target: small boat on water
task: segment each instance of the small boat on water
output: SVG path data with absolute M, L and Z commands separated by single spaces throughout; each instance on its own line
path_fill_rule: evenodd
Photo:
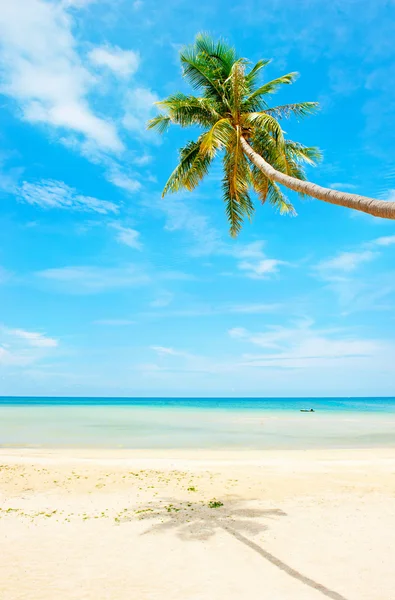
M 300 409 L 300 412 L 314 412 L 316 411 L 312 408 L 308 409 Z

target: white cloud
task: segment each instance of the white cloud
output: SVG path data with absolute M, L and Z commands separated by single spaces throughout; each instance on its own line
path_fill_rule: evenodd
M 263 250 L 264 242 L 257 241 L 238 248 L 234 254 L 238 259 L 237 266 L 239 270 L 245 272 L 246 276 L 253 279 L 265 279 L 268 275 L 277 274 L 279 266 L 288 264 L 284 261 L 265 257 Z
M 155 202 L 153 206 L 151 197 L 144 203 L 150 210 L 161 211 L 164 215 L 166 219 L 165 230 L 170 231 L 181 231 L 187 234 L 188 238 L 193 244 L 193 254 L 197 256 L 209 255 L 219 251 L 223 246 L 220 234 L 217 230 L 210 225 L 208 218 L 190 207 L 186 201 L 186 195 L 179 194 L 178 197 L 168 198 L 164 201 L 161 199 Z
M 48 209 L 55 208 L 89 212 L 95 212 L 100 214 L 117 213 L 119 209 L 117 205 L 112 202 L 78 194 L 75 189 L 71 188 L 62 182 L 50 180 L 43 180 L 38 183 L 23 182 L 17 191 L 18 198 L 22 201 Z
M 126 288 L 139 287 L 160 281 L 179 280 L 187 279 L 190 277 L 182 272 L 174 271 L 157 271 L 152 267 L 147 266 L 147 271 L 143 270 L 140 265 L 126 264 L 126 265 L 113 267 L 93 266 L 89 265 L 79 266 L 67 266 L 63 267 L 46 269 L 35 273 L 36 282 L 47 282 L 53 288 L 62 292 L 74 294 L 85 294 L 98 293 L 113 290 Z
M 79 152 L 86 158 L 93 163 L 104 167 L 106 179 L 114 185 L 130 193 L 134 193 L 141 188 L 141 184 L 136 178 L 136 174 L 128 168 L 127 161 L 134 162 L 131 157 L 125 156 L 125 160 L 122 165 L 116 160 L 98 149 L 94 144 L 86 142 L 82 144 L 74 138 L 69 137 L 61 140 L 63 144 L 70 148 Z
M 154 345 L 149 348 L 160 356 L 167 356 L 180 357 L 188 359 L 192 359 L 195 358 L 194 355 L 184 351 L 173 349 L 175 348 L 162 346 L 161 346 Z
M 150 349 L 159 354 L 172 355 L 179 355 L 179 352 L 173 349 L 174 348 L 159 346 L 151 346 Z
M 154 103 L 158 101 L 159 97 L 152 91 L 146 88 L 139 87 L 129 91 L 126 96 L 125 103 L 125 112 L 123 120 L 124 127 L 128 130 L 147 137 L 151 137 L 152 133 L 146 130 L 146 126 L 147 122 L 155 113 Z M 156 135 L 155 137 L 151 138 L 158 143 L 158 139 Z
M 66 7 L 72 7 L 79 8 L 87 6 L 94 3 L 98 1 L 99 0 L 61 0 L 61 4 L 65 6 Z
M 124 319 L 102 319 L 94 321 L 94 324 L 109 326 L 126 326 L 136 324 L 136 320 Z
M 116 223 L 110 224 L 117 232 L 116 237 L 117 241 L 137 250 L 142 250 L 142 245 L 139 239 L 140 233 L 132 228 L 124 227 Z
M 156 299 L 150 302 L 150 306 L 154 307 L 155 308 L 162 308 L 169 305 L 172 302 L 173 298 L 173 294 L 169 292 L 165 291 L 163 291 L 158 295 Z
M 0 284 L 3 283 L 5 283 L 9 278 L 10 277 L 10 273 L 5 268 L 0 265 Z
M 97 66 L 106 68 L 110 70 L 120 77 L 128 77 L 134 74 L 137 70 L 139 66 L 139 55 L 131 50 L 124 50 L 116 46 L 111 46 L 107 45 L 94 48 L 89 54 L 89 58 L 92 63 Z
M 333 258 L 322 261 L 315 268 L 322 273 L 328 273 L 338 271 L 345 273 L 349 273 L 357 269 L 361 265 L 372 261 L 377 255 L 377 253 L 370 250 L 363 250 L 355 252 L 342 252 Z
M 34 332 L 21 329 L 14 329 L 3 326 L 0 326 L 0 365 L 7 366 L 26 366 L 34 363 L 48 356 L 58 345 L 58 341 L 42 333 Z
M 107 179 L 116 186 L 130 193 L 133 193 L 141 189 L 141 185 L 139 181 L 122 172 L 118 167 L 114 167 L 110 168 L 107 174 Z
M 147 154 L 143 154 L 143 155 L 135 157 L 133 161 L 134 163 L 135 164 L 139 166 L 145 166 L 150 163 L 152 162 L 153 158 L 151 155 Z
M 233 305 L 224 308 L 225 312 L 245 314 L 259 314 L 271 312 L 279 309 L 280 305 L 278 304 L 249 303 L 245 303 L 247 304 Z
M 390 201 L 395 201 L 395 189 L 389 189 L 382 195 L 383 197 L 383 199 Z
M 50 281 L 55 284 L 63 291 L 76 294 L 95 293 L 116 289 L 145 285 L 150 281 L 150 277 L 132 265 L 122 267 L 73 266 L 48 269 L 35 273 L 40 279 Z
M 17 337 L 26 341 L 30 345 L 34 347 L 46 348 L 51 347 L 58 347 L 58 342 L 56 339 L 48 337 L 43 334 L 35 332 L 31 332 L 20 329 L 14 329 L 8 331 L 9 334 Z
M 196 305 L 191 305 L 190 308 L 174 310 L 156 311 L 145 313 L 141 313 L 140 316 L 171 318 L 175 317 L 179 318 L 206 317 L 229 314 L 264 314 L 274 312 L 282 308 L 281 304 L 273 304 L 248 303 L 244 304 L 217 304 L 213 306 L 204 304 Z M 156 301 L 149 304 L 153 307 L 165 306 L 165 304 L 161 305 Z
M 268 328 L 263 332 L 253 333 L 243 328 L 234 328 L 229 331 L 230 336 L 258 346 L 267 351 L 259 354 L 244 354 L 243 366 L 260 367 L 302 368 L 321 367 L 328 367 L 338 364 L 344 367 L 344 361 L 361 364 L 368 364 L 369 359 L 378 355 L 385 350 L 386 344 L 377 340 L 361 339 L 354 336 L 346 330 L 321 330 L 314 328 L 314 324 L 309 320 L 305 320 L 290 327 L 274 326 Z
M 246 337 L 248 333 L 246 329 L 241 327 L 233 327 L 235 328 L 231 328 L 228 332 L 231 338 L 241 338 Z
M 354 184 L 349 183 L 335 182 L 333 183 L 329 184 L 328 188 L 329 187 L 333 189 L 345 191 L 351 191 L 356 190 L 358 186 Z
M 285 261 L 267 257 L 263 251 L 264 241 L 258 241 L 247 244 L 241 244 L 233 241 L 225 242 L 220 231 L 211 225 L 207 216 L 202 214 L 190 206 L 188 200 L 190 196 L 186 193 L 181 193 L 174 197 L 168 197 L 165 202 L 161 199 L 152 201 L 152 197 L 143 199 L 143 204 L 147 209 L 155 214 L 162 213 L 166 218 L 165 231 L 181 231 L 187 236 L 190 247 L 190 254 L 197 257 L 215 255 L 232 257 L 236 260 L 237 268 L 247 277 L 253 279 L 263 279 L 278 272 L 280 266 L 289 264 Z M 228 274 L 233 275 L 233 271 Z
M 383 236 L 373 241 L 373 245 L 374 244 L 378 246 L 387 246 L 394 245 L 395 243 L 395 235 L 391 235 L 393 236 Z
M 95 77 L 83 66 L 76 49 L 76 43 L 72 34 L 72 19 L 65 9 L 65 5 L 35 0 L 20 0 L 16 2 L 7 2 L 0 12 L 0 60 L 2 68 L 3 81 L 0 91 L 16 101 L 24 120 L 34 123 L 42 123 L 50 126 L 79 134 L 104 150 L 118 152 L 124 148 L 113 123 L 96 115 L 89 105 L 88 95 L 96 83 Z

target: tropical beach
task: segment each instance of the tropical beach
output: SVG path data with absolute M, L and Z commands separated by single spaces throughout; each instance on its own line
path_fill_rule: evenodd
M 166 0 L 0 0 L 0 600 L 395 600 L 394 542 L 395 522 L 395 85 L 395 3 L 387 0 L 233 0 Z
M 130 598 L 131 590 L 143 600 L 162 598 L 180 599 L 260 598 L 263 592 L 270 598 L 390 600 L 395 583 L 393 568 L 392 533 L 395 526 L 395 399 L 138 399 L 29 399 L 5 399 L 0 402 L 0 504 L 1 598 L 5 600 L 60 597 L 93 599 Z M 306 405 L 314 406 L 314 414 L 301 412 Z
M 258 452 L 184 451 L 15 450 L 1 449 L 0 590 L 3 600 L 42 598 L 102 600 L 109 598 L 173 599 L 272 598 L 355 600 L 391 600 L 394 588 L 393 553 L 395 466 L 395 449 L 275 451 Z

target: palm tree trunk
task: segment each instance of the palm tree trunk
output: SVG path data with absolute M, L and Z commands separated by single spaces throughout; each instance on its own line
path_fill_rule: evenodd
M 389 219 L 395 219 L 395 202 L 389 201 L 379 200 L 367 197 L 326 188 L 310 182 L 297 179 L 280 172 L 273 168 L 270 164 L 266 162 L 262 156 L 255 152 L 245 139 L 241 136 L 241 144 L 244 152 L 255 166 L 269 179 L 277 182 L 292 190 L 329 203 L 353 209 L 367 213 L 374 216 Z

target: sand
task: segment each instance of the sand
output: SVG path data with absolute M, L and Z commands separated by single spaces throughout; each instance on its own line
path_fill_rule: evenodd
M 393 600 L 395 592 L 395 449 L 258 452 L 182 451 L 17 450 L 1 449 L 0 454 L 0 600 L 238 600 L 242 599 L 351 600 Z

